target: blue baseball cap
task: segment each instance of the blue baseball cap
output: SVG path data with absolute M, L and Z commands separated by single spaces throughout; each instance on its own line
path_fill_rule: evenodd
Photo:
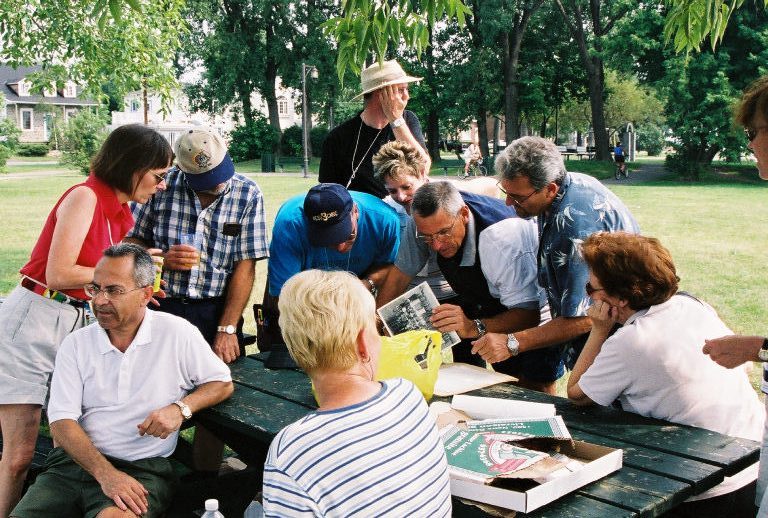
M 230 179 L 234 175 L 235 169 L 224 142 L 218 134 L 200 129 L 192 129 L 184 133 L 176 140 L 175 151 L 176 159 L 179 169 L 184 172 L 187 183 L 194 191 L 204 191 L 209 190 Z
M 307 222 L 308 238 L 311 245 L 324 247 L 337 245 L 346 241 L 352 232 L 353 226 L 351 215 L 354 205 L 351 195 L 343 185 L 332 183 L 322 183 L 309 190 L 304 201 L 304 216 Z

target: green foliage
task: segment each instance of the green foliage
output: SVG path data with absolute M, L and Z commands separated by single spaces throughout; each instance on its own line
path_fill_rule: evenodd
M 734 11 L 742 7 L 744 0 L 666 0 L 667 15 L 664 30 L 664 35 L 667 42 L 672 41 L 676 52 L 700 51 L 701 43 L 709 37 L 710 48 L 714 50 L 717 44 L 722 41 L 731 16 Z M 768 0 L 763 0 L 763 6 L 768 8 Z M 760 0 L 756 0 L 754 4 L 759 5 Z
M 660 155 L 664 148 L 665 144 L 665 133 L 662 127 L 652 123 L 646 123 L 635 127 L 637 135 L 637 146 L 639 150 L 643 150 L 647 152 L 649 156 L 656 156 Z
M 286 156 L 302 156 L 303 131 L 301 126 L 293 125 L 285 130 L 282 135 L 281 142 L 281 153 Z
M 343 0 L 342 5 L 343 15 L 333 17 L 323 24 L 323 29 L 339 43 L 336 67 L 338 78 L 342 81 L 347 68 L 358 74 L 371 52 L 380 63 L 384 60 L 388 48 L 397 48 L 402 46 L 414 50 L 419 57 L 429 43 L 429 29 L 444 18 L 455 19 L 460 26 L 464 25 L 466 16 L 472 12 L 461 0 L 399 0 L 395 2 L 371 2 L 367 0 Z
M 19 156 L 26 157 L 38 157 L 47 156 L 49 149 L 48 145 L 44 144 L 34 143 L 21 143 L 18 147 L 15 153 Z
M 271 152 L 274 147 L 280 140 L 280 133 L 261 116 L 257 115 L 251 123 L 238 127 L 230 133 L 231 141 L 229 147 L 229 151 L 230 155 L 235 162 L 249 160 L 260 157 L 265 152 Z
M 106 118 L 103 114 L 85 109 L 81 111 L 75 116 L 71 118 L 63 129 L 61 146 L 62 154 L 62 162 L 76 167 L 83 174 L 88 174 L 90 170 L 90 161 L 98 151 L 106 137 Z
M 48 0 L 4 0 L 0 5 L 0 60 L 14 66 L 25 66 L 42 63 L 44 70 L 33 78 L 33 86 L 39 90 L 55 82 L 60 89 L 68 78 L 87 86 L 87 95 L 101 97 L 101 84 L 110 82 L 119 93 L 137 89 L 142 83 L 152 90 L 159 92 L 164 102 L 170 101 L 171 92 L 177 85 L 173 63 L 180 41 L 180 36 L 188 29 L 180 12 L 185 0 L 164 0 L 160 2 L 145 0 L 71 0 L 63 2 Z
M 311 129 L 310 134 L 310 140 L 312 149 L 315 156 L 320 156 L 325 140 L 328 134 L 328 128 L 320 126 L 316 126 Z
M 8 118 L 0 119 L 0 173 L 4 173 L 8 171 L 6 169 L 7 159 L 11 156 L 18 145 L 18 141 L 21 131 L 12 120 Z M 3 97 L 0 107 L 4 110 L 5 101 Z

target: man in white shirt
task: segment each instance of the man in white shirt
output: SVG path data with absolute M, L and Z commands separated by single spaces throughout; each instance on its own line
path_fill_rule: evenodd
M 173 472 L 167 458 L 175 448 L 181 424 L 199 410 L 216 404 L 230 396 L 233 390 L 229 369 L 212 351 L 198 330 L 185 320 L 169 314 L 147 311 L 145 306 L 152 299 L 154 268 L 151 257 L 138 245 L 120 244 L 108 248 L 95 268 L 93 282 L 86 286 L 98 323 L 74 332 L 64 340 L 57 354 L 48 409 L 51 433 L 58 447 L 51 451 L 44 471 L 11 514 L 19 518 L 76 514 L 91 517 L 160 516 L 170 503 L 174 481 Z

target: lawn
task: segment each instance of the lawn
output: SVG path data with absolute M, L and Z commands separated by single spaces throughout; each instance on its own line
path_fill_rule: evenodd
M 768 250 L 763 221 L 752 222 L 753 216 L 768 213 L 768 184 L 756 183 L 753 169 L 735 173 L 732 178 L 728 175 L 711 176 L 699 184 L 680 182 L 662 182 L 644 185 L 617 185 L 612 187 L 634 213 L 645 234 L 657 237 L 670 249 L 676 262 L 682 288 L 712 304 L 735 333 L 765 334 L 765 320 L 768 313 L 768 277 L 761 272 Z M 73 173 L 58 176 L 37 178 L 33 181 L 18 179 L 0 180 L 0 222 L 0 294 L 7 294 L 18 281 L 17 271 L 26 260 L 47 214 L 62 191 L 83 178 Z M 277 209 L 290 196 L 303 192 L 316 182 L 316 175 L 306 179 L 297 176 L 267 175 L 250 175 L 260 184 L 265 196 L 268 225 L 270 229 Z M 266 263 L 261 261 L 258 270 L 257 281 L 252 300 L 260 299 L 264 287 Z M 253 318 L 248 309 L 246 331 L 254 332 Z

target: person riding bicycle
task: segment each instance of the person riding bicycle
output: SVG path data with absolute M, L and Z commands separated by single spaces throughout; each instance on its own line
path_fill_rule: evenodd
M 462 157 L 465 162 L 464 175 L 465 177 L 469 176 L 469 172 L 471 168 L 479 166 L 480 163 L 482 163 L 482 157 L 479 145 L 477 141 L 471 142 L 462 155 Z
M 618 167 L 622 174 L 624 174 L 626 166 L 625 160 L 625 156 L 623 148 L 621 142 L 618 142 L 614 149 L 614 159 Z

